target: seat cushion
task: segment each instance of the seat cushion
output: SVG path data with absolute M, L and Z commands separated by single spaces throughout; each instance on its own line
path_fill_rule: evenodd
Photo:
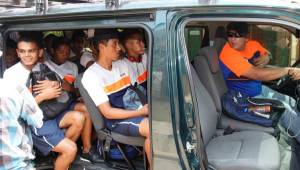
M 255 124 L 241 121 L 233 119 L 224 114 L 222 114 L 220 123 L 219 128 L 224 129 L 228 127 L 228 126 L 236 130 L 237 131 L 243 131 L 247 130 L 258 131 L 265 132 L 271 134 L 273 134 L 275 129 L 272 127 L 265 127 Z
M 251 131 L 245 131 L 241 132 L 237 132 L 229 135 L 221 136 L 212 139 L 206 147 L 207 157 L 208 155 L 208 160 L 216 169 L 221 170 L 272 170 L 279 169 L 280 163 L 280 155 L 278 143 L 274 137 L 268 134 L 263 132 Z

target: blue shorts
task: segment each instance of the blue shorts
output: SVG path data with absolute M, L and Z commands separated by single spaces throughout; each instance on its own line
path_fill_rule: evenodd
M 32 128 L 32 135 L 33 143 L 34 147 L 38 149 L 43 155 L 48 155 L 51 150 L 61 141 L 65 138 L 64 133 L 65 133 L 65 129 L 63 129 L 59 128 L 59 124 L 62 119 L 65 115 L 65 114 L 71 110 L 74 110 L 75 104 L 76 103 L 72 103 L 68 109 L 57 116 L 55 119 L 47 120 L 43 122 L 43 126 L 40 128 Z
M 136 117 L 134 118 L 125 119 L 119 120 L 110 120 L 106 119 L 106 124 L 108 128 L 109 129 L 114 132 L 129 136 L 133 136 L 137 137 L 142 135 L 139 132 L 139 126 L 141 122 L 145 117 Z

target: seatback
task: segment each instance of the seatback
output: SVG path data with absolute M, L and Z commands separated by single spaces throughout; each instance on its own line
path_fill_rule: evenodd
M 81 95 L 83 99 L 89 113 L 96 132 L 97 132 L 98 136 L 100 137 L 99 135 L 104 128 L 105 130 L 105 124 L 103 116 L 99 113 L 99 109 L 96 106 L 86 90 L 85 89 L 82 84 L 81 81 L 83 74 L 79 74 L 76 78 L 75 85 L 76 88 L 78 88 Z
M 255 124 L 236 120 L 226 116 L 225 114 L 222 114 L 222 109 L 221 98 L 226 91 L 227 93 L 227 87 L 221 71 L 219 67 L 218 55 L 214 47 L 204 47 L 199 50 L 199 56 L 194 58 L 194 67 L 200 80 L 201 81 L 213 100 L 217 111 L 219 115 L 219 119 L 218 126 L 220 128 L 225 128 L 229 126 L 233 127 L 237 130 L 254 130 L 263 131 L 269 133 L 274 133 L 274 128 L 270 127 L 265 127 Z
M 201 128 L 203 138 L 203 142 L 205 146 L 206 146 L 213 136 L 215 135 L 218 118 L 218 114 L 216 110 L 216 108 L 213 101 L 211 97 L 205 88 L 200 81 L 198 76 L 196 72 L 193 67 L 194 66 L 190 66 L 191 70 L 192 77 L 195 89 L 196 97 L 196 105 L 197 103 L 199 113 L 198 113 L 200 118 Z
M 227 91 L 227 87 L 222 73 L 219 68 L 218 54 L 214 47 L 204 47 L 199 50 L 199 56 L 195 57 L 194 60 L 194 67 L 201 81 L 211 96 L 216 106 L 218 112 L 222 114 L 221 96 Z
M 216 30 L 214 39 L 213 46 L 216 50 L 218 55 L 220 55 L 221 52 L 223 48 L 227 41 L 226 40 L 226 35 L 224 26 L 218 26 Z

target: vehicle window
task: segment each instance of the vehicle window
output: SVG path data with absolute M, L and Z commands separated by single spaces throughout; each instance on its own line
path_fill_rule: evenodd
M 198 53 L 198 49 L 202 46 L 203 42 L 203 40 L 205 33 L 205 29 L 201 27 L 186 27 L 185 30 L 186 45 L 187 47 L 189 59 L 191 62 L 195 56 L 196 57 Z
M 283 28 L 278 26 L 264 25 L 259 25 L 253 26 L 252 24 L 250 31 L 250 38 L 254 39 L 260 42 L 266 49 L 270 51 L 272 55 L 272 59 L 270 62 L 271 65 L 280 66 L 280 67 L 287 66 L 291 66 L 298 58 L 299 60 L 299 41 L 292 33 L 287 30 Z

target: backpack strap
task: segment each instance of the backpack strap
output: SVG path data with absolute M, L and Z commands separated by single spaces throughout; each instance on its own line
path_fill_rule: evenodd
M 135 85 L 130 85 L 129 88 L 135 92 L 138 96 L 142 104 L 143 105 L 147 104 L 147 98 L 145 94 L 138 88 L 137 87 L 137 83 L 133 84 Z

